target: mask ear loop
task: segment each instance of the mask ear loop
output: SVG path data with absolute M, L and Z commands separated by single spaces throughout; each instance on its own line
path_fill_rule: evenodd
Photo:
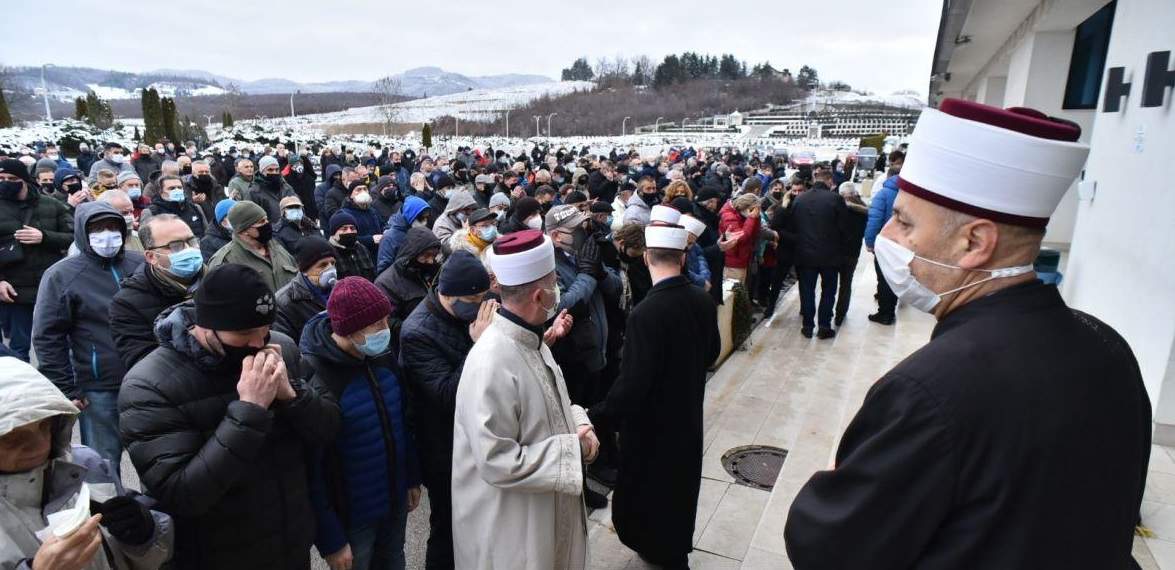
M 1034 270 L 1034 266 L 1029 265 L 1015 267 L 998 269 L 993 270 L 985 269 L 974 269 L 969 271 L 980 271 L 990 273 L 989 277 L 981 280 L 958 287 L 938 294 L 939 299 L 945 298 L 946 296 L 996 279 L 1014 277 L 1025 274 Z M 919 257 L 923 261 L 949 268 L 960 269 L 955 267 Z

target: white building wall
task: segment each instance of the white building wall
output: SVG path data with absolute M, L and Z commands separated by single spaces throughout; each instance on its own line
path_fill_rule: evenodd
M 1096 182 L 1097 189 L 1092 201 L 1081 201 L 1062 290 L 1069 304 L 1105 321 L 1125 337 L 1137 356 L 1158 423 L 1175 425 L 1175 309 L 1175 157 L 1175 95 L 1168 87 L 1163 106 L 1148 108 L 1140 107 L 1147 53 L 1175 49 L 1175 1 L 1157 0 L 1125 2 L 1117 4 L 1106 67 L 1126 67 L 1126 80 L 1133 84 L 1118 113 L 1101 112 L 1106 83 L 1089 139 L 1091 150 L 1085 173 L 1086 180 Z

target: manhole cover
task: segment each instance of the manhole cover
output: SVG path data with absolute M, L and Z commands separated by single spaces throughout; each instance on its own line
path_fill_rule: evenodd
M 728 450 L 722 457 L 722 463 L 725 469 L 738 483 L 755 488 L 765 490 L 772 490 L 788 452 L 784 449 L 767 446 L 753 446 L 738 447 Z

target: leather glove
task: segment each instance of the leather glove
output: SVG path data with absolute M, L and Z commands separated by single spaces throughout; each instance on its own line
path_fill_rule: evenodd
M 600 256 L 598 247 L 592 239 L 585 239 L 576 255 L 577 259 L 579 272 L 595 276 L 598 272 L 598 268 L 600 265 Z
M 92 512 L 102 514 L 101 525 L 115 538 L 124 544 L 135 546 L 145 544 L 154 534 L 155 522 L 149 511 L 145 506 L 128 496 L 118 496 L 101 503 L 92 503 L 91 507 Z

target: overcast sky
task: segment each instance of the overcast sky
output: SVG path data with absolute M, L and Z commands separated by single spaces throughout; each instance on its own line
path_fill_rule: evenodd
M 245 80 L 279 77 L 297 81 L 367 80 L 421 66 L 433 66 L 468 75 L 531 73 L 556 78 L 575 58 L 646 54 L 658 61 L 667 54 L 690 50 L 702 53 L 732 53 L 750 66 L 765 60 L 794 72 L 804 63 L 816 67 L 822 80 L 838 79 L 882 94 L 905 88 L 925 94 L 943 0 L 826 0 L 819 2 L 765 2 L 758 0 L 595 1 L 591 2 L 497 0 L 489 2 L 437 1 L 284 0 L 280 3 L 212 0 L 186 3 L 143 1 L 53 0 L 5 0 L 7 17 L 0 20 L 0 65 L 36 65 L 47 63 L 139 72 L 162 68 L 197 69 Z

